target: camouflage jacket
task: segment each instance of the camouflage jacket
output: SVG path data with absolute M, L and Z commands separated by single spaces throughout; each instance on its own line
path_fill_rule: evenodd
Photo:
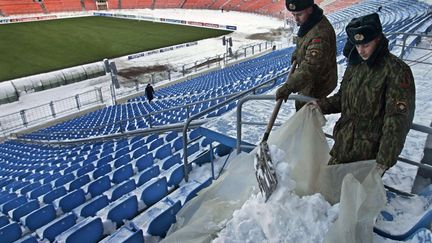
M 336 44 L 336 38 L 334 30 L 328 20 L 323 14 L 322 10 L 318 6 L 314 6 L 314 11 L 307 23 L 300 27 L 298 35 L 297 45 L 292 57 L 292 61 L 296 60 L 298 65 L 294 73 L 290 75 L 285 84 L 290 92 L 298 92 L 302 94 L 318 98 L 326 97 L 336 88 L 337 84 Z
M 350 63 L 346 69 L 339 92 L 332 97 L 320 99 L 318 103 L 324 114 L 337 113 L 341 112 L 341 116 L 334 127 L 333 134 L 335 142 L 330 154 L 332 158 L 328 164 L 348 163 L 361 160 L 376 159 L 377 163 L 390 167 L 395 164 L 404 144 L 406 136 L 412 124 L 415 106 L 415 87 L 414 80 L 410 67 L 388 51 L 388 41 L 384 37 L 374 53 L 367 61 L 361 61 L 354 47 L 350 59 Z

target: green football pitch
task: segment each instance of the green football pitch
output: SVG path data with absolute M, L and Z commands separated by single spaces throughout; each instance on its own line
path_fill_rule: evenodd
M 216 37 L 230 33 L 229 31 L 202 28 L 179 25 L 166 24 L 144 21 L 99 17 L 95 16 L 25 23 L 0 25 L 0 81 L 3 81 L 26 76 L 60 69 L 103 60 L 105 58 L 112 58 L 187 42 Z

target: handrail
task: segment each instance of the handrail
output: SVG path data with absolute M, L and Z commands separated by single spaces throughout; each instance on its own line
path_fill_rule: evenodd
M 241 149 L 241 125 L 243 124 L 242 119 L 242 115 L 241 117 L 242 112 L 241 110 L 244 103 L 251 100 L 275 100 L 275 95 L 250 95 L 239 100 L 237 107 L 237 153 L 240 153 Z M 398 157 L 398 161 L 413 165 L 426 170 L 432 171 L 432 165 L 425 164 L 401 157 Z M 432 127 L 425 126 L 418 124 L 413 123 L 410 129 L 417 131 L 425 133 L 432 135 Z M 288 99 L 292 100 L 307 102 L 315 99 L 310 97 L 299 95 L 290 95 Z M 325 133 L 326 137 L 333 138 L 331 135 Z M 248 124 L 253 125 L 250 121 Z M 260 125 L 259 123 L 254 125 Z
M 58 145 L 62 145 L 77 144 L 89 142 L 95 142 L 114 139 L 118 138 L 122 138 L 140 135 L 144 136 L 150 134 L 157 133 L 161 133 L 171 131 L 180 131 L 184 128 L 184 123 L 179 123 L 175 124 L 172 124 L 144 129 L 129 131 L 122 133 L 110 134 L 102 136 L 77 139 L 60 141 L 58 140 L 45 140 L 29 139 L 17 138 L 13 140 L 18 141 L 25 143 L 43 144 Z M 193 128 L 198 127 L 202 125 L 207 122 L 204 118 L 198 121 L 194 121 L 191 125 Z
M 190 123 L 194 120 L 201 117 L 206 114 L 211 112 L 236 100 L 237 100 L 241 97 L 246 95 L 252 92 L 255 93 L 256 90 L 260 89 L 264 86 L 273 82 L 277 83 L 276 82 L 276 80 L 288 74 L 289 71 L 285 71 L 272 78 L 271 79 L 251 88 L 240 92 L 226 100 L 216 105 L 198 113 L 193 116 L 189 117 L 186 121 L 183 130 L 183 155 L 184 163 L 185 181 L 187 182 L 189 177 L 188 175 L 189 171 L 188 166 L 188 158 L 187 146 L 188 144 L 187 131 L 189 128 Z
M 275 95 L 252 95 L 243 98 L 238 102 L 237 107 L 237 141 L 236 139 L 237 145 L 236 144 L 237 150 L 237 154 L 241 153 L 240 152 L 241 146 L 241 126 L 243 123 L 241 122 L 242 118 L 242 108 L 244 103 L 251 100 L 275 100 Z M 308 102 L 315 99 L 313 98 L 301 95 L 290 95 L 287 100 L 292 100 L 304 102 Z M 254 125 L 254 123 L 252 122 L 248 122 L 249 125 Z

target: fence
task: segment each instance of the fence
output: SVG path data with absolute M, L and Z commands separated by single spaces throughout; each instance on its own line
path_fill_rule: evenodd
M 79 111 L 84 108 L 86 108 L 103 102 L 102 88 L 100 88 L 63 99 L 54 101 L 41 105 L 27 109 L 19 110 L 21 111 L 5 115 L 0 117 L 0 126 L 1 132 L 5 135 L 7 135 L 14 131 L 24 128 L 39 124 L 42 122 L 74 112 Z

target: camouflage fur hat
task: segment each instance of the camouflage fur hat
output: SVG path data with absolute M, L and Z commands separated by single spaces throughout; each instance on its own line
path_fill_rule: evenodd
M 286 8 L 290 11 L 301 11 L 305 9 L 314 5 L 314 0 L 286 0 Z
M 377 37 L 382 34 L 382 26 L 379 17 L 380 16 L 376 13 L 371 14 L 356 18 L 353 18 L 347 26 L 346 31 L 349 39 L 351 43 L 356 44 L 363 44 L 367 43 L 371 41 Z

